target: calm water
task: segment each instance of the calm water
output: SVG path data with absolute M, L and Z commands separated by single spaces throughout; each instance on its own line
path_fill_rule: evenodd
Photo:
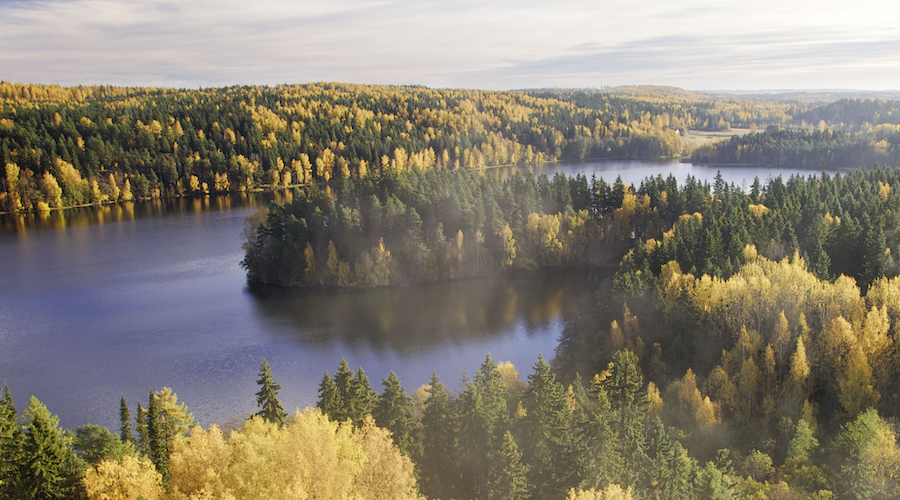
M 333 373 L 342 355 L 354 367 L 362 365 L 376 389 L 393 368 L 410 392 L 427 381 L 433 368 L 454 389 L 465 370 L 472 374 L 490 351 L 496 359 L 513 361 L 524 378 L 540 353 L 551 359 L 566 318 L 592 284 L 586 277 L 570 273 L 541 273 L 513 279 L 487 279 L 372 290 L 317 291 L 248 287 L 241 267 L 241 234 L 246 217 L 267 203 L 266 197 L 237 196 L 166 202 L 149 202 L 55 212 L 45 217 L 33 215 L 0 217 L 0 381 L 8 384 L 20 410 L 34 394 L 69 428 L 91 422 L 118 429 L 118 400 L 123 393 L 133 410 L 139 401 L 145 404 L 150 390 L 171 386 L 200 423 L 223 422 L 255 412 L 256 377 L 262 359 L 267 357 L 282 388 L 281 401 L 289 409 L 315 404 L 318 384 L 325 369 Z M 689 174 L 711 180 L 718 169 L 674 162 L 622 161 L 548 166 L 535 172 L 595 173 L 612 181 L 618 175 L 631 184 L 648 175 L 674 173 L 680 181 Z M 722 169 L 727 181 L 750 184 L 756 174 L 765 179 L 770 172 L 748 169 Z M 509 170 L 496 169 L 489 175 L 508 175 Z M 781 170 L 771 175 L 789 175 L 793 170 Z

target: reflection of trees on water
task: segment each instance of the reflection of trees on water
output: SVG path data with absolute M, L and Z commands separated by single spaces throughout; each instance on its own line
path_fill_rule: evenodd
M 41 212 L 6 214 L 0 215 L 0 233 L 11 233 L 22 234 L 30 230 L 47 229 L 65 229 L 71 227 L 127 222 L 142 219 L 156 218 L 167 215 L 178 214 L 198 214 L 209 212 L 246 208 L 261 208 L 266 206 L 272 199 L 281 204 L 292 200 L 292 191 L 247 194 L 239 193 L 228 195 L 144 200 L 107 205 L 79 207 Z
M 586 291 L 592 288 L 592 280 L 582 272 L 570 270 L 552 270 L 532 273 L 512 278 L 487 278 L 423 284 L 407 287 L 329 290 L 287 289 L 261 285 L 251 288 L 260 317 L 270 325 L 270 331 L 289 336 L 302 343 L 326 346 L 336 340 L 348 345 L 406 353 L 433 348 L 438 344 L 460 344 L 509 334 L 514 328 L 522 328 L 528 333 L 547 327 L 550 323 L 564 318 Z

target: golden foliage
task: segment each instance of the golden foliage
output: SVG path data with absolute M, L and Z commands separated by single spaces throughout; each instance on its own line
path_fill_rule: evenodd
M 157 471 L 148 458 L 131 456 L 126 454 L 122 456 L 121 461 L 103 461 L 95 467 L 87 468 L 83 482 L 89 500 L 137 500 L 141 498 L 148 500 L 155 500 L 164 498 L 161 475 Z
M 190 440 L 177 444 L 169 460 L 170 490 L 167 499 L 180 500 L 199 498 L 224 499 L 261 498 L 274 499 L 321 498 L 326 499 L 361 498 L 419 499 L 411 461 L 400 453 L 392 441 L 389 431 L 376 427 L 370 416 L 358 430 L 348 423 L 333 422 L 317 410 L 308 409 L 294 414 L 292 422 L 282 427 L 255 417 L 247 421 L 241 429 L 231 432 L 227 438 L 217 426 L 194 430 Z
M 611 484 L 603 489 L 575 490 L 573 487 L 569 492 L 565 500 L 634 500 L 631 488 L 625 489 L 616 484 Z

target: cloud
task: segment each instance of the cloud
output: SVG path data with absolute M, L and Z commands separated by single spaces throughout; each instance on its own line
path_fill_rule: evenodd
M 48 83 L 103 83 L 137 85 L 196 86 L 317 81 L 321 80 L 489 88 L 515 88 L 545 86 L 597 86 L 626 83 L 664 83 L 699 88 L 833 87 L 878 88 L 899 80 L 900 3 L 860 0 L 851 5 L 833 0 L 789 3 L 759 0 L 751 6 L 708 0 L 651 0 L 629 8 L 608 0 L 577 0 L 558 5 L 540 1 L 334 0 L 330 1 L 226 0 L 68 0 L 0 1 L 0 79 Z

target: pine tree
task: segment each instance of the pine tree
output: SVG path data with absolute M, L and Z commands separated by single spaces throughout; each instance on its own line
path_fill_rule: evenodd
M 269 363 L 264 359 L 261 366 L 260 377 L 256 383 L 261 386 L 260 391 L 256 393 L 257 399 L 257 404 L 260 410 L 257 414 L 267 421 L 276 423 L 280 426 L 284 424 L 284 419 L 286 415 L 277 396 L 281 388 L 280 384 L 276 383 L 272 376 Z
M 414 440 L 414 428 L 416 423 L 412 416 L 413 401 L 411 397 L 407 395 L 395 373 L 391 371 L 388 377 L 382 381 L 385 390 L 377 399 L 374 414 L 376 424 L 391 431 L 393 435 L 393 441 L 404 455 L 414 458 L 418 458 L 421 445 Z
M 319 398 L 316 407 L 333 420 L 338 420 L 336 416 L 343 411 L 341 409 L 342 403 L 337 388 L 334 381 L 326 370 L 319 388 Z
M 132 429 L 131 417 L 128 406 L 122 394 L 120 404 L 120 420 L 121 424 L 120 429 L 120 438 L 124 444 L 132 443 L 134 439 Z
M 35 499 L 50 499 L 63 498 L 65 483 L 66 442 L 56 417 L 52 416 L 45 406 L 36 399 L 32 397 L 24 413 L 25 420 L 21 459 L 19 463 L 19 476 L 26 498 Z

